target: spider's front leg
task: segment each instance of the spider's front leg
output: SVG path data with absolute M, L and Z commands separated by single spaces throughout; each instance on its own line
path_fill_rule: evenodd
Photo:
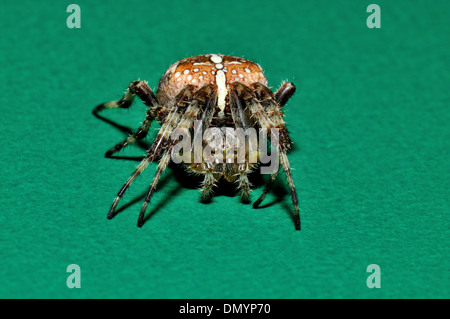
M 240 97 L 235 90 L 231 90 L 230 95 L 230 108 L 232 117 L 236 127 L 246 131 L 254 126 L 254 122 L 250 118 L 249 110 L 245 106 L 245 102 L 241 101 Z M 242 202 L 247 204 L 250 200 L 250 193 L 252 184 L 250 182 L 248 178 L 249 166 L 248 164 L 241 163 L 238 168 L 238 188 L 240 191 L 240 197 Z M 239 140 L 239 136 L 236 142 L 239 148 L 245 149 L 245 145 L 248 144 L 250 148 L 248 151 L 248 161 L 257 151 L 257 146 L 256 148 L 257 141 L 253 141 L 249 140 L 248 142 L 244 140 Z
M 194 88 L 193 86 L 188 86 L 180 92 L 175 99 L 175 103 L 173 104 L 160 129 L 157 136 L 153 142 L 151 147 L 148 151 L 146 157 L 143 159 L 134 172 L 128 179 L 119 192 L 114 200 L 107 216 L 108 219 L 112 219 L 115 215 L 115 210 L 120 200 L 123 196 L 125 192 L 133 182 L 146 168 L 146 167 L 160 155 L 169 139 L 171 133 L 180 120 L 184 109 L 185 109 L 186 104 L 191 98 Z
M 217 91 L 214 89 L 207 99 L 202 100 L 202 103 L 206 105 L 204 109 L 200 120 L 201 126 L 201 130 L 194 130 L 194 134 L 192 146 L 197 145 L 203 145 L 204 139 L 203 133 L 210 125 L 213 118 L 214 113 L 217 100 Z M 213 189 L 217 181 L 216 180 L 213 173 L 213 167 L 212 163 L 202 163 L 201 165 L 204 170 L 204 178 L 202 182 L 201 197 L 201 201 L 205 203 L 210 201 L 213 194 Z M 203 154 L 194 154 L 195 151 L 192 147 L 190 151 L 192 155 L 193 153 L 195 158 L 198 156 Z M 201 153 L 203 148 L 197 148 Z
M 93 110 L 93 114 L 97 116 L 99 112 L 105 109 L 120 108 L 129 108 L 131 105 L 136 95 L 141 99 L 148 108 L 146 117 L 139 129 L 124 140 L 116 145 L 106 152 L 105 157 L 110 157 L 115 153 L 127 146 L 146 137 L 152 122 L 156 115 L 157 111 L 160 107 L 157 98 L 146 82 L 142 81 L 134 81 L 130 83 L 128 88 L 121 100 L 104 103 L 99 105 Z
M 217 89 L 214 85 L 210 84 L 204 86 L 195 93 L 190 104 L 189 104 L 175 129 L 176 130 L 183 130 L 191 128 L 198 114 L 200 114 L 205 105 L 211 107 L 212 105 L 211 101 L 215 101 L 214 97 Z M 171 139 L 168 143 L 164 151 L 156 172 L 143 204 L 141 210 L 138 220 L 138 227 L 142 226 L 144 222 L 144 217 L 147 206 L 156 188 L 158 182 L 162 173 L 169 164 L 172 150 L 179 140 Z M 173 129 L 170 133 L 174 131 Z
M 266 196 L 270 191 L 273 186 L 274 183 L 278 174 L 278 170 L 279 172 L 278 168 L 271 176 L 265 187 L 263 192 L 259 198 L 253 203 L 253 208 L 258 208 L 259 206 L 265 198 Z
M 248 164 L 240 164 L 238 170 L 239 173 L 237 181 L 238 183 L 238 188 L 240 191 L 240 198 L 242 203 L 250 203 L 250 193 L 252 184 L 250 182 L 248 178 L 248 172 L 250 171 L 248 167 Z

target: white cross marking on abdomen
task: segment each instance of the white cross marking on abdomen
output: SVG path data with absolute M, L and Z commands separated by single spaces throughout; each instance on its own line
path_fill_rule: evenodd
M 218 113 L 221 118 L 224 114 L 223 110 L 224 111 L 226 103 L 226 97 L 228 93 L 228 91 L 226 85 L 226 77 L 224 71 L 222 70 L 223 66 L 222 61 L 223 61 L 221 56 L 217 55 L 211 55 L 210 59 L 215 65 L 216 69 L 218 69 L 216 73 L 216 83 L 218 87 L 218 100 L 217 104 L 221 112 Z

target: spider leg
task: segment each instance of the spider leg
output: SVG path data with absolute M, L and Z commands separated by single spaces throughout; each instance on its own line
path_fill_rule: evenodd
M 262 120 L 268 123 L 268 134 L 270 128 L 275 128 L 279 130 L 279 145 L 283 150 L 287 151 L 290 147 L 292 142 L 291 141 L 285 123 L 283 119 L 283 113 L 280 106 L 276 101 L 276 97 L 270 89 L 262 84 L 258 83 L 251 84 L 256 96 L 258 101 L 257 105 L 253 105 L 254 109 L 260 114 L 265 115 L 266 119 Z M 287 89 L 284 91 L 289 91 L 291 95 L 288 98 L 294 93 L 292 90 Z M 264 112 L 260 112 L 262 107 Z M 292 86 L 295 92 L 295 87 Z M 287 98 L 284 95 L 283 98 Z
M 194 135 L 192 141 L 192 146 L 197 145 L 202 145 L 203 141 L 203 132 L 209 127 L 214 115 L 217 98 L 217 92 L 215 88 L 208 96 L 204 96 L 204 94 L 197 94 L 196 98 L 201 104 L 206 105 L 203 111 L 201 119 L 200 117 L 201 130 L 194 131 Z M 193 148 L 191 148 L 191 153 L 195 152 Z M 201 149 L 198 150 L 201 151 Z
M 279 89 L 275 92 L 275 99 L 277 103 L 280 107 L 283 107 L 294 93 L 295 93 L 296 89 L 293 83 L 289 82 L 283 82 Z
M 254 126 L 248 113 L 248 109 L 245 108 L 245 104 L 243 104 L 235 90 L 231 90 L 230 95 L 230 108 L 232 117 L 236 127 L 245 130 Z M 242 202 L 247 203 L 250 201 L 250 194 L 251 184 L 248 179 L 248 164 L 240 164 L 238 168 L 238 187 L 241 191 L 240 196 Z M 256 146 L 250 144 L 251 142 L 250 140 L 248 145 L 255 148 L 249 150 L 249 158 L 252 152 L 256 152 L 256 148 Z
M 289 82 L 284 82 L 280 88 L 275 94 L 267 87 L 259 83 L 252 84 L 252 87 L 261 103 L 261 105 L 270 117 L 274 125 L 279 129 L 280 137 L 280 142 L 284 150 L 279 157 L 282 161 L 282 165 L 285 170 L 289 168 L 289 164 L 286 153 L 287 150 L 290 146 L 291 142 L 283 118 L 283 114 L 280 107 L 285 104 L 290 97 L 295 93 L 295 86 Z M 254 208 L 257 208 L 265 198 L 272 187 L 279 171 L 272 174 L 261 196 L 253 205 Z M 288 177 L 291 175 L 290 170 L 287 174 L 289 184 L 291 189 L 291 193 L 295 193 L 293 197 L 293 202 L 296 203 L 298 202 L 294 185 L 293 182 L 291 183 L 292 178 Z
M 181 119 L 182 113 L 185 109 L 186 104 L 186 100 L 189 100 L 195 87 L 192 86 L 188 86 L 181 91 L 175 99 L 175 102 L 165 119 L 150 149 L 147 154 L 127 181 L 123 186 L 115 198 L 107 216 L 108 219 L 112 219 L 115 215 L 114 213 L 119 201 L 123 196 L 125 192 L 136 178 L 146 169 L 146 167 L 160 155 L 163 148 L 169 138 L 171 133 Z
M 213 194 L 213 189 L 215 185 L 216 181 L 211 167 L 207 167 L 205 170 L 205 176 L 203 182 L 202 181 L 201 200 L 203 202 L 208 202 L 211 198 Z
M 146 137 L 148 133 L 149 129 L 154 118 L 149 111 L 148 111 L 145 119 L 142 124 L 137 131 L 128 137 L 123 141 L 117 144 L 105 153 L 105 157 L 107 158 L 111 158 L 113 154 L 119 151 L 125 147 L 134 143 L 137 141 L 142 139 Z
M 129 108 L 131 105 L 136 95 L 141 99 L 148 108 L 146 117 L 142 124 L 136 132 L 132 134 L 123 141 L 119 143 L 106 152 L 105 157 L 110 158 L 115 153 L 127 146 L 146 137 L 152 122 L 156 115 L 157 110 L 160 108 L 159 104 L 155 95 L 149 87 L 147 83 L 143 81 L 134 81 L 130 83 L 128 88 L 121 100 L 104 103 L 97 106 L 93 111 L 94 115 L 98 116 L 99 112 L 105 109 L 120 108 Z
M 140 214 L 138 220 L 138 227 L 142 227 L 142 226 L 144 222 L 144 216 L 146 209 L 151 197 L 153 194 L 156 188 L 157 183 L 158 183 L 162 173 L 166 168 L 170 161 L 170 150 L 166 149 L 159 163 L 151 185 L 147 194 L 144 202 L 142 206 Z
M 282 165 L 286 175 L 287 180 L 289 184 L 290 190 L 291 192 L 292 202 L 294 206 L 294 219 L 296 231 L 301 229 L 300 213 L 299 210 L 298 202 L 298 198 L 293 180 L 290 167 L 290 164 L 287 157 L 286 151 L 281 151 L 280 154 L 280 159 L 281 165 Z
M 215 107 L 217 99 L 217 92 L 215 89 L 211 94 L 207 101 L 205 100 L 201 101 L 202 103 L 206 102 L 206 106 L 201 118 L 202 129 L 194 132 L 193 145 L 202 145 L 203 141 L 203 132 L 209 127 L 214 115 Z M 206 163 L 201 164 L 205 169 L 205 176 L 202 182 L 201 201 L 204 202 L 208 202 L 213 194 L 213 189 L 215 185 L 216 181 L 213 174 L 212 165 Z M 193 149 L 191 149 L 191 153 L 193 153 Z M 200 151 L 204 148 L 201 148 Z
M 203 104 L 212 100 L 210 97 L 215 94 L 215 87 L 212 85 L 206 85 L 197 91 L 194 95 L 192 103 L 188 106 L 184 114 L 178 124 L 176 129 L 187 129 L 192 126 L 194 121 L 201 110 Z M 162 173 L 170 162 L 170 158 L 171 152 L 173 148 L 176 144 L 178 140 L 171 140 L 165 150 L 159 164 L 151 185 L 149 189 L 144 202 L 142 206 L 140 214 L 138 220 L 138 227 L 142 227 L 144 221 L 144 217 L 146 209 L 155 190 L 158 182 Z
M 132 89 L 133 83 L 138 82 L 140 81 L 134 81 L 129 84 L 129 86 L 124 95 L 120 100 L 103 103 L 96 106 L 93 111 L 92 111 L 94 115 L 96 115 L 100 112 L 106 109 L 121 108 L 129 108 L 134 100 L 135 96 L 134 90 Z
M 276 171 L 276 172 L 271 175 L 270 179 L 267 183 L 265 187 L 263 192 L 259 198 L 254 202 L 253 207 L 254 208 L 258 208 L 261 203 L 265 198 L 266 196 L 270 191 L 276 179 L 279 170 Z
M 252 184 L 250 182 L 248 178 L 248 164 L 240 164 L 238 169 L 239 173 L 238 178 L 238 190 L 239 188 L 241 192 L 240 194 L 240 198 L 243 203 L 249 203 L 250 201 L 250 192 Z
M 234 88 L 240 97 L 241 96 L 246 102 L 250 111 L 260 126 L 268 132 L 272 129 L 278 129 L 279 133 L 278 140 L 272 140 L 273 144 L 277 145 L 281 165 L 284 169 L 290 190 L 294 207 L 294 217 L 295 227 L 298 231 L 301 228 L 297 194 L 292 176 L 289 162 L 287 156 L 287 150 L 289 149 L 291 142 L 284 122 L 282 118 L 282 114 L 272 92 L 262 84 L 256 83 L 251 86 L 256 91 L 254 92 L 248 87 L 241 83 L 235 81 Z M 261 104 L 262 102 L 265 107 L 265 109 Z
M 245 101 L 241 101 L 240 97 L 236 91 L 237 90 L 231 90 L 230 95 L 230 108 L 232 117 L 236 127 L 241 128 L 245 130 L 253 126 L 253 124 L 248 113 L 248 109 L 245 108 Z M 250 96 L 246 98 L 251 98 Z

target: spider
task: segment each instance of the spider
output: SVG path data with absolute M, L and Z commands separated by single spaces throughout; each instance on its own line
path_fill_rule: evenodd
M 162 173 L 171 161 L 171 153 L 176 145 L 175 140 L 171 140 L 171 133 L 179 129 L 192 130 L 195 121 L 200 121 L 203 129 L 212 128 L 256 128 L 267 132 L 276 128 L 279 133 L 275 143 L 272 136 L 271 143 L 276 145 L 278 160 L 276 169 L 271 175 L 261 195 L 253 204 L 253 208 L 258 208 L 272 187 L 281 165 L 285 173 L 291 193 L 294 210 L 294 222 L 296 230 L 300 230 L 300 218 L 297 195 L 287 155 L 291 142 L 283 118 L 282 108 L 295 92 L 295 86 L 290 82 L 284 82 L 276 92 L 271 91 L 263 71 L 259 65 L 243 58 L 217 54 L 207 54 L 183 59 L 170 66 L 160 79 L 155 95 L 145 81 L 132 81 L 122 99 L 98 105 L 93 111 L 94 115 L 106 109 L 129 108 L 137 95 L 147 107 L 146 117 L 141 126 L 124 140 L 106 152 L 105 157 L 110 157 L 121 149 L 146 137 L 154 118 L 161 124 L 161 128 L 144 158 L 117 194 L 106 218 L 113 219 L 119 201 L 133 181 L 154 161 L 158 161 L 157 169 L 142 206 L 138 220 L 138 227 L 142 227 L 147 206 L 154 192 Z M 184 164 L 188 171 L 204 175 L 201 193 L 201 200 L 207 200 L 211 197 L 217 181 L 222 178 L 231 183 L 237 183 L 241 199 L 245 203 L 249 200 L 251 184 L 248 179 L 248 174 L 257 166 L 247 160 L 243 163 L 217 163 L 213 161 Z M 202 146 L 211 142 L 200 135 Z

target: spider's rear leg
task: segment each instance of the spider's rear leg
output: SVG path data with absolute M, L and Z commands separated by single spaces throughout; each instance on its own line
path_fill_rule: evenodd
M 213 196 L 213 189 L 215 185 L 216 181 L 216 180 L 213 173 L 212 168 L 206 168 L 205 174 L 204 175 L 204 179 L 202 183 L 201 196 L 201 202 L 206 203 L 210 201 L 212 196 Z
M 156 115 L 157 111 L 160 107 L 155 95 L 146 82 L 142 81 L 134 81 L 130 83 L 128 88 L 121 100 L 104 103 L 97 106 L 93 111 L 94 115 L 98 116 L 99 112 L 105 109 L 120 108 L 129 108 L 131 105 L 136 95 L 141 99 L 148 108 L 146 117 L 139 129 L 124 140 L 116 145 L 106 152 L 105 157 L 110 157 L 115 153 L 127 146 L 146 137 L 152 122 Z

